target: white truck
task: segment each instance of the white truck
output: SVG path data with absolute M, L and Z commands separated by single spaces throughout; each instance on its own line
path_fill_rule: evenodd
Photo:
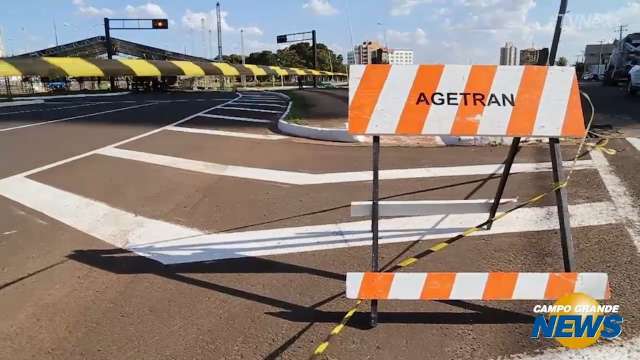
M 632 33 L 623 38 L 622 41 L 616 40 L 614 43 L 614 48 L 604 76 L 604 84 L 612 86 L 616 85 L 620 82 L 625 82 L 629 81 L 629 73 L 634 64 L 640 61 L 640 33 Z

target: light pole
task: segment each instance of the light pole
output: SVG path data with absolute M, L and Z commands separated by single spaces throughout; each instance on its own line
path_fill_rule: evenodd
M 245 65 L 245 58 L 244 39 L 244 30 L 242 29 L 240 30 L 241 42 L 241 57 L 242 65 Z M 245 86 L 246 88 L 246 79 L 245 75 L 241 75 L 241 81 L 243 89 Z

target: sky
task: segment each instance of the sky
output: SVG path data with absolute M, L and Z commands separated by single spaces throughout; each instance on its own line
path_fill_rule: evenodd
M 342 55 L 355 45 L 366 40 L 386 41 L 389 47 L 415 50 L 415 63 L 480 64 L 496 64 L 499 60 L 499 48 L 509 41 L 519 48 L 550 46 L 560 0 L 221 0 L 223 20 L 222 26 L 223 54 L 240 53 L 240 29 L 244 29 L 246 52 L 278 49 L 275 39 L 278 34 L 317 30 L 318 40 Z M 60 44 L 104 34 L 103 18 L 169 18 L 169 30 L 145 31 L 113 31 L 112 36 L 189 54 L 212 57 L 217 54 L 209 54 L 209 28 L 213 35 L 213 52 L 217 52 L 215 9 L 215 0 L 152 0 L 31 0 L 11 2 L 0 14 L 0 31 L 5 53 L 14 54 L 55 46 L 54 23 Z M 640 32 L 640 0 L 571 0 L 558 54 L 574 63 L 586 44 L 611 41 L 618 36 L 616 29 L 619 25 L 628 25 L 628 32 Z M 205 18 L 204 33 L 201 22 Z

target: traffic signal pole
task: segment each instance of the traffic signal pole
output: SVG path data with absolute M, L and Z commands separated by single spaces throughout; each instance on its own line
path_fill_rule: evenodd
M 318 59 L 317 50 L 316 35 L 316 31 L 312 29 L 312 40 L 313 60 L 313 68 L 314 70 L 318 70 Z M 313 87 L 317 89 L 317 76 L 313 76 Z
M 113 49 L 110 34 L 110 27 L 109 18 L 104 17 L 105 39 L 105 44 L 106 48 L 107 56 L 108 59 L 112 59 L 113 55 Z M 110 83 L 110 87 L 111 91 L 116 90 L 114 77 L 110 76 L 109 79 Z

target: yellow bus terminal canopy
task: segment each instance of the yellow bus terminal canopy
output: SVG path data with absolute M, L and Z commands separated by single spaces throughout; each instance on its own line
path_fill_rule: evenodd
M 246 65 L 215 62 L 177 61 L 130 59 L 116 59 L 112 60 L 91 58 L 65 57 L 26 57 L 24 58 L 0 58 L 0 76 L 37 76 L 54 78 L 59 77 L 92 77 L 129 76 L 202 76 L 209 75 L 238 76 L 243 75 L 252 76 L 323 75 L 330 75 L 346 76 L 346 74 L 306 69 L 246 64 Z

